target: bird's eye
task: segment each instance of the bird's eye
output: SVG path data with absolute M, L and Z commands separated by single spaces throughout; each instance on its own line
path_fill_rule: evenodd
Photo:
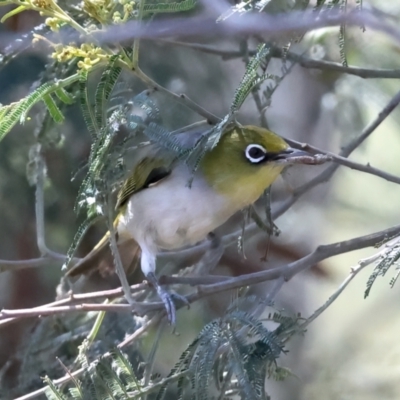
M 246 147 L 245 154 L 247 159 L 252 163 L 256 164 L 261 162 L 265 160 L 267 152 L 265 148 L 260 145 L 256 144 L 251 144 Z

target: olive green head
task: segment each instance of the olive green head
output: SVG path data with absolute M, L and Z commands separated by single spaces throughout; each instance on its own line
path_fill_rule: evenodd
M 296 153 L 282 138 L 269 130 L 254 126 L 248 126 L 240 127 L 236 126 L 224 134 L 215 148 L 205 155 L 201 163 L 201 168 L 208 183 L 219 193 L 229 198 L 237 208 L 241 208 L 252 203 L 258 199 L 265 189 L 272 184 L 286 166 L 289 158 Z

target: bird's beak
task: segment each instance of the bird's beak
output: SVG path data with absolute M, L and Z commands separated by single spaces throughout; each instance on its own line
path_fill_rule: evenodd
M 288 148 L 278 154 L 274 157 L 274 161 L 276 161 L 286 163 L 291 163 L 291 162 L 295 163 L 301 159 L 301 158 L 308 157 L 306 158 L 314 157 L 309 153 L 305 151 L 288 147 Z

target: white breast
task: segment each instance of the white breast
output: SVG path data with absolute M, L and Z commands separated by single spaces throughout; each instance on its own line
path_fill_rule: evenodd
M 185 165 L 180 165 L 174 169 L 170 175 L 159 183 L 149 188 L 143 190 L 132 196 L 128 203 L 124 216 L 120 220 L 119 230 L 126 230 L 139 244 L 143 250 L 147 250 L 152 253 L 156 253 L 160 249 L 172 250 L 196 243 L 204 239 L 208 233 L 225 222 L 235 211 L 229 203 L 228 199 L 217 193 L 209 187 L 202 177 L 195 176 L 191 186 L 187 186 L 191 175 Z

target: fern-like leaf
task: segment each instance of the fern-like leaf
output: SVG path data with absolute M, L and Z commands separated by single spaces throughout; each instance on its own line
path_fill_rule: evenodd
M 226 336 L 229 344 L 230 345 L 233 370 L 238 380 L 239 389 L 242 394 L 242 398 L 249 399 L 259 399 L 256 392 L 253 387 L 249 378 L 247 370 L 245 368 L 245 363 L 248 356 L 248 351 L 247 347 L 243 345 L 235 333 L 231 326 L 226 332 Z
M 187 149 L 183 149 L 180 143 L 174 135 L 162 126 L 155 123 L 151 122 L 144 130 L 145 135 L 150 139 L 155 142 L 159 144 L 163 147 L 172 151 L 176 153 L 178 157 L 185 156 L 190 151 Z M 140 119 L 137 119 L 139 124 Z
M 379 276 L 384 276 L 392 265 L 396 264 L 400 259 L 400 241 L 399 241 L 390 246 L 386 252 L 382 257 L 377 263 L 371 275 L 369 276 L 364 294 L 364 299 L 369 295 L 373 285 Z M 393 286 L 397 278 L 397 273 L 395 279 L 391 281 L 391 286 Z
M 345 24 L 341 24 L 339 32 L 339 44 L 340 56 L 341 62 L 344 67 L 347 67 L 348 65 L 346 53 L 346 47 L 345 49 L 346 43 L 346 28 Z
M 89 98 L 87 85 L 88 85 L 87 78 L 88 80 L 88 75 L 87 71 L 81 71 L 79 81 L 80 103 L 83 117 L 89 132 L 93 140 L 95 140 L 99 131 L 95 118 L 92 107 L 91 107 Z
M 196 350 L 196 348 L 200 340 L 198 335 L 189 345 L 181 355 L 178 361 L 175 365 L 171 370 L 167 377 L 170 377 L 180 371 L 184 371 L 188 370 Z M 157 394 L 156 400 L 164 400 L 165 396 L 168 385 L 167 383 L 162 385 Z M 183 379 L 185 378 L 180 378 L 178 381 L 178 388 L 181 384 L 182 387 Z
M 50 94 L 47 95 L 42 98 L 52 118 L 56 123 L 60 123 L 63 122 L 65 118 L 61 111 L 54 100 Z
M 95 99 L 95 118 L 96 124 L 99 128 L 103 126 L 106 120 L 107 102 L 113 89 L 115 84 L 118 79 L 121 72 L 121 67 L 117 66 L 118 56 L 114 54 L 110 59 L 109 63 L 103 73 L 99 83 L 96 90 Z
M 196 380 L 196 399 L 201 400 L 208 400 L 209 384 L 210 377 L 213 375 L 212 371 L 216 356 L 222 341 L 220 324 L 214 322 L 210 325 L 206 335 L 201 339 L 202 345 L 197 351 L 201 355 L 195 363 L 195 373 L 193 378 Z M 207 348 L 202 349 L 203 345 Z
M 48 386 L 48 390 L 47 388 L 45 394 L 48 400 L 68 400 L 66 396 L 61 393 L 61 392 L 56 386 L 51 379 L 47 376 L 43 379 Z
M 74 236 L 73 240 L 67 253 L 65 262 L 64 263 L 62 269 L 67 269 L 75 253 L 85 234 L 90 227 L 100 218 L 97 214 L 93 213 L 92 214 L 92 215 L 87 218 L 79 227 L 77 231 Z
M 279 357 L 280 353 L 283 351 L 283 347 L 276 336 L 276 333 L 270 331 L 258 320 L 250 314 L 242 311 L 235 311 L 231 313 L 230 317 L 235 320 L 239 321 L 243 326 L 249 327 L 249 334 L 256 335 L 260 338 L 260 341 L 266 344 L 269 348 L 270 359 L 274 360 Z
M 29 112 L 33 105 L 42 100 L 44 100 L 44 97 L 51 93 L 54 89 L 54 84 L 46 83 L 41 86 L 35 90 L 23 99 L 16 103 L 11 104 L 7 106 L 2 106 L 1 111 L 2 117 L 0 121 L 0 142 L 4 137 L 13 127 L 17 122 L 24 123 L 26 119 L 27 113 Z
M 247 97 L 255 87 L 271 76 L 267 74 L 258 75 L 258 69 L 265 58 L 269 55 L 270 51 L 269 47 L 264 44 L 259 46 L 256 54 L 249 62 L 246 68 L 245 73 L 237 90 L 235 91 L 234 98 L 231 105 L 231 114 L 237 112 Z
M 145 4 L 143 10 L 144 14 L 168 13 L 172 13 L 188 11 L 194 8 L 198 0 L 185 0 L 178 2 L 162 3 L 160 2 L 152 4 Z
M 70 105 L 74 103 L 74 97 L 63 88 L 60 88 L 54 91 L 55 94 L 58 98 L 61 101 L 66 104 Z
M 125 355 L 121 351 L 119 348 L 116 348 L 111 351 L 111 354 L 115 368 L 116 368 L 119 375 L 122 376 L 126 384 L 126 389 L 130 390 L 141 391 L 141 386 L 139 380 L 136 376 L 135 372 L 134 372 L 131 364 Z

